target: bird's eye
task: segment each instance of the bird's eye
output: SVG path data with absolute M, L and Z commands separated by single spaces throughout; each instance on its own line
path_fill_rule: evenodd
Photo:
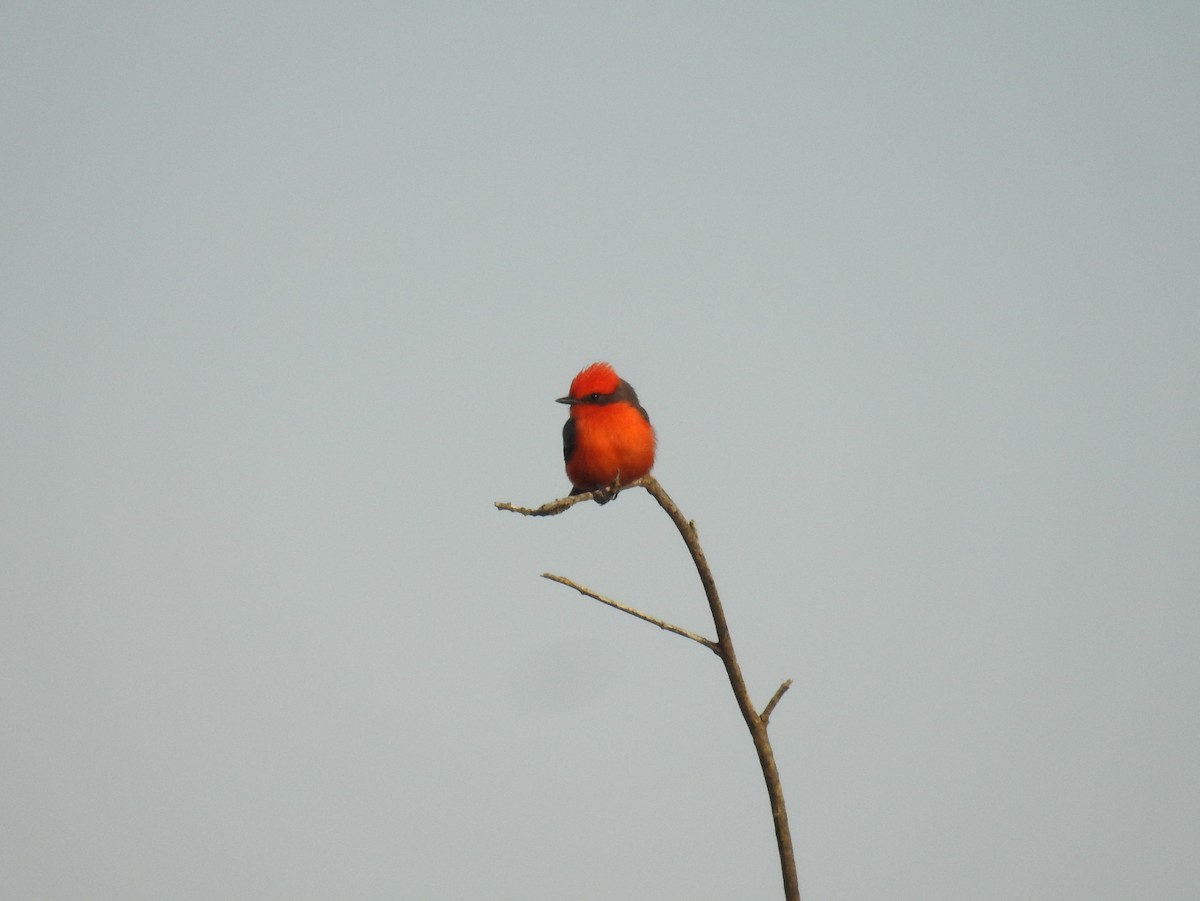
M 592 402 L 595 402 L 599 400 L 601 396 L 598 392 L 594 392 L 589 395 L 587 399 Z

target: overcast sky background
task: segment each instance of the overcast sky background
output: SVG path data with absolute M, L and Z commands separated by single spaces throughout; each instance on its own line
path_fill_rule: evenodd
M 0 895 L 15 899 L 771 899 L 781 894 L 770 816 L 755 755 L 717 659 L 699 647 L 537 578 L 550 570 L 699 632 L 712 626 L 680 538 L 644 492 L 537 521 L 495 511 L 494 500 L 540 503 L 564 493 L 558 397 L 582 365 L 605 358 L 635 385 L 661 436 L 657 476 L 700 530 L 757 703 L 794 678 L 772 721 L 806 899 L 1187 899 L 1200 891 L 1200 4 L 1159 3 L 5 4 L 0 14 L 0 418 Z

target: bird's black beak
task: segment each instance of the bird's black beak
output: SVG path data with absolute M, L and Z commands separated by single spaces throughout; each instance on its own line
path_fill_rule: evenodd
M 570 396 L 567 396 L 559 398 L 554 402 L 570 405 L 575 405 L 580 402 L 576 399 Z

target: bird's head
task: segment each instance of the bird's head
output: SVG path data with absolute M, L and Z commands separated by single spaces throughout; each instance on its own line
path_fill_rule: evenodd
M 622 383 L 610 364 L 603 362 L 597 362 L 580 371 L 572 381 L 568 395 L 557 399 L 557 402 L 573 406 L 583 404 L 603 403 L 617 392 Z

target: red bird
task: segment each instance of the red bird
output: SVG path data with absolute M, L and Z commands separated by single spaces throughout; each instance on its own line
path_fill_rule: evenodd
M 631 385 L 618 377 L 609 363 L 597 362 L 579 372 L 571 383 L 569 395 L 556 400 L 570 406 L 570 417 L 563 427 L 563 449 L 567 475 L 573 486 L 572 495 L 627 484 L 648 473 L 654 464 L 656 437 L 648 416 Z M 598 498 L 602 503 L 609 498 Z

